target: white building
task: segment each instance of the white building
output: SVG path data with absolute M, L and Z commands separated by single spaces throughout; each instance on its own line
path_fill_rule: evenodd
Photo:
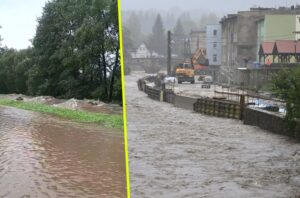
M 209 65 L 221 65 L 221 46 L 222 48 L 221 41 L 221 25 L 219 24 L 214 24 L 212 25 L 207 25 L 206 28 L 206 47 L 207 57 L 209 61 Z
M 143 58 L 159 57 L 164 57 L 162 56 L 161 56 L 155 52 L 153 51 L 151 52 L 147 47 L 145 43 L 142 43 L 136 50 L 136 51 L 131 53 L 131 57 L 136 59 Z
M 151 55 L 151 53 L 147 48 L 145 44 L 146 43 L 142 43 L 136 50 L 136 51 L 131 53 L 132 58 L 149 58 Z

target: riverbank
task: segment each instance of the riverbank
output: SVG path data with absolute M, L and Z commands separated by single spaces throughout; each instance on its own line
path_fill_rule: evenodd
M 116 128 L 120 129 L 123 128 L 123 124 L 122 115 L 113 114 L 109 114 L 90 112 L 78 110 L 74 110 L 60 107 L 52 106 L 45 104 L 36 103 L 32 102 L 18 101 L 10 99 L 0 99 L 0 105 L 9 106 L 21 109 L 27 110 L 44 113 L 47 113 L 65 118 L 74 121 L 78 122 L 93 123 L 99 123 L 105 126 L 106 127 L 112 128 Z

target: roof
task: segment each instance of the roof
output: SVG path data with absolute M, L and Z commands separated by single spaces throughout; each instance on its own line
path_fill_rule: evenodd
M 135 51 L 138 50 L 139 47 L 144 44 L 147 49 L 149 49 L 148 44 L 145 42 L 141 42 L 140 44 L 136 44 L 133 48 Z
M 219 22 L 219 23 L 223 23 L 228 20 L 235 19 L 233 18 L 237 18 L 238 14 L 227 14 L 229 15 L 225 16 L 222 18 L 221 19 Z
M 260 45 L 259 54 L 272 54 L 273 52 L 274 47 L 275 43 L 276 42 L 264 42 Z
M 273 42 L 267 41 L 263 42 L 260 46 L 259 50 L 259 54 L 263 54 L 267 55 L 272 54 L 296 54 L 294 53 L 300 54 L 300 41 L 288 40 L 277 40 Z
M 280 54 L 287 54 L 300 53 L 300 41 L 286 40 L 277 40 L 274 47 L 274 52 Z

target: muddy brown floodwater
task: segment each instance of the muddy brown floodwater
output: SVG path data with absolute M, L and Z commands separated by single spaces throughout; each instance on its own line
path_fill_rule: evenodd
M 123 136 L 121 130 L 107 129 L 96 125 L 75 123 L 47 115 L 13 108 L 0 106 L 0 197 L 17 198 L 64 197 L 126 197 L 125 168 Z
M 225 119 L 207 116 L 191 112 L 191 111 L 177 108 L 170 104 L 156 101 L 149 99 L 145 93 L 138 91 L 136 80 L 145 74 L 142 73 L 134 73 L 126 78 L 127 120 L 128 129 L 131 194 L 133 198 L 152 197 L 169 197 L 176 198 L 193 197 L 197 198 L 206 197 L 254 198 L 300 197 L 300 144 L 292 141 L 286 137 L 270 133 L 256 127 L 244 125 L 241 121 L 230 119 Z

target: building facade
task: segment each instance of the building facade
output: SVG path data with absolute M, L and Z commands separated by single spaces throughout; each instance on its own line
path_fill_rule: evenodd
M 146 43 L 142 43 L 135 51 L 131 53 L 131 57 L 134 58 L 149 58 L 151 55 L 150 51 L 148 49 L 145 44 Z
M 191 53 L 194 54 L 197 50 L 198 49 L 205 49 L 206 47 L 206 32 L 205 30 L 201 30 L 197 31 L 192 30 L 190 33 L 190 37 Z
M 264 42 L 274 42 L 278 40 L 286 40 L 295 41 L 300 39 L 300 34 L 296 34 L 295 32 L 299 32 L 300 30 L 300 15 L 266 15 L 265 18 L 257 22 L 257 52 L 259 51 L 260 45 Z
M 221 65 L 221 47 L 222 49 L 221 37 L 222 33 L 221 26 L 220 24 L 213 24 L 211 25 L 207 25 L 206 28 L 206 55 L 209 61 L 209 65 Z
M 241 11 L 236 14 L 230 14 L 225 17 L 220 21 L 222 28 L 222 65 L 235 69 L 240 67 L 244 67 L 258 60 L 258 55 L 257 57 L 259 46 L 259 39 L 261 36 L 266 37 L 266 34 L 270 34 L 269 38 L 273 36 L 271 33 L 266 32 L 262 32 L 258 33 L 258 23 L 261 27 L 263 25 L 260 21 L 264 20 L 266 15 L 296 15 L 300 13 L 300 9 L 298 8 L 281 8 L 277 9 L 271 8 L 252 8 L 248 11 Z M 265 23 L 264 25 L 269 26 L 270 25 Z
M 160 58 L 164 56 L 160 55 L 153 51 L 150 51 L 147 47 L 145 43 L 142 43 L 135 51 L 131 52 L 131 58 L 135 59 L 152 58 Z
M 237 42 L 237 38 L 238 30 L 237 32 L 238 24 L 238 15 L 236 14 L 231 14 L 224 18 L 220 21 L 221 25 L 222 33 L 222 43 L 221 41 L 222 47 L 222 51 L 221 49 L 222 55 L 221 54 L 222 59 L 222 63 L 221 64 L 225 66 L 234 66 L 237 58 L 237 48 L 238 50 Z

